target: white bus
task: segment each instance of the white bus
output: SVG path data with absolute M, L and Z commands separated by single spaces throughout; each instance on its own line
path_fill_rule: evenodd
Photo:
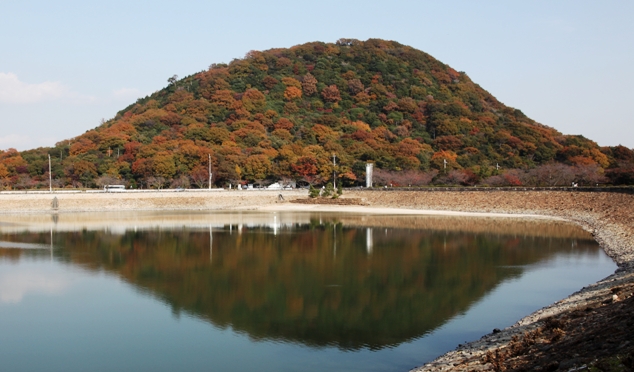
M 107 192 L 125 192 L 126 190 L 125 185 L 104 185 L 104 191 Z

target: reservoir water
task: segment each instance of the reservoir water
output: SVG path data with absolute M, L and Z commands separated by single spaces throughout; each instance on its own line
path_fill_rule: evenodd
M 568 223 L 546 220 L 280 212 L 132 212 L 120 213 L 0 216 L 0 371 L 244 371 L 406 371 L 456 347 L 459 343 L 474 340 L 496 328 L 506 328 L 522 317 L 612 273 L 616 267 L 589 234 Z

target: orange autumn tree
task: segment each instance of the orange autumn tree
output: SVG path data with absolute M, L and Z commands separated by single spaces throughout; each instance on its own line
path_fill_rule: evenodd
M 442 172 L 445 171 L 449 171 L 455 169 L 459 169 L 463 168 L 456 162 L 458 156 L 455 152 L 451 151 L 438 151 L 433 154 L 430 162 L 432 167 Z
M 301 156 L 292 164 L 290 166 L 293 171 L 298 177 L 302 178 L 314 176 L 318 173 L 317 162 L 315 158 L 311 156 Z

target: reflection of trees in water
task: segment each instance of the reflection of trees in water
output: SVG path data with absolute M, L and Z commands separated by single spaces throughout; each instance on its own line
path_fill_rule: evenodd
M 527 239 L 497 235 L 379 228 L 350 228 L 335 224 L 313 221 L 309 224 L 272 229 L 263 227 L 247 228 L 238 231 L 237 226 L 214 229 L 211 255 L 209 231 L 180 229 L 128 232 L 118 235 L 95 231 L 82 231 L 58 234 L 55 245 L 64 247 L 55 254 L 58 259 L 95 270 L 104 269 L 118 274 L 129 282 L 169 303 L 175 312 L 185 311 L 207 320 L 219 327 L 230 327 L 255 339 L 272 339 L 302 343 L 311 346 L 333 345 L 345 349 L 371 348 L 376 349 L 395 345 L 430 332 L 477 301 L 503 281 L 521 274 L 521 266 L 538 262 L 561 252 L 570 252 L 571 239 L 532 237 Z M 577 252 L 595 252 L 599 249 L 592 240 L 576 240 Z M 22 234 L 20 241 L 47 242 L 47 234 Z M 6 251 L 0 251 L 1 256 L 14 254 Z M 371 238 L 372 250 L 367 248 Z

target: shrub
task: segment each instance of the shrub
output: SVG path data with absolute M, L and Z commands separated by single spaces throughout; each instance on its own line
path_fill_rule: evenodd
M 309 196 L 310 198 L 314 198 L 318 197 L 320 193 L 319 189 L 314 188 L 312 184 L 309 187 Z
M 334 191 L 334 188 L 332 184 L 331 183 L 327 183 L 324 190 L 322 194 L 323 197 L 327 197 L 332 195 Z

